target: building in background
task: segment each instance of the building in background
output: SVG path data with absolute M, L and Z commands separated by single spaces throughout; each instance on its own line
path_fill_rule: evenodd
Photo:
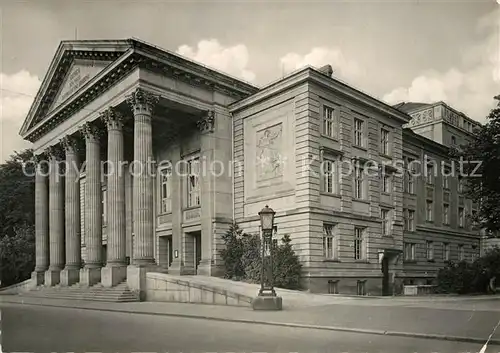
M 36 266 L 33 276 L 34 284 L 69 285 L 78 282 L 88 286 L 100 282 L 109 288 L 125 281 L 132 290 L 143 290 L 146 271 L 221 276 L 223 267 L 219 251 L 223 248 L 222 235 L 234 220 L 248 233 L 259 233 L 258 212 L 267 204 L 276 211 L 277 235 L 290 234 L 293 246 L 303 263 L 303 286 L 314 292 L 368 295 L 391 295 L 405 282 L 428 282 L 447 260 L 472 259 L 479 254 L 478 235 L 466 217 L 476 209 L 461 194 L 461 182 L 454 176 L 444 179 L 436 166 L 429 176 L 408 176 L 414 159 L 426 165 L 436 161 L 451 167 L 446 146 L 466 140 L 476 123 L 441 103 L 430 105 L 408 103 L 392 107 L 336 79 L 329 64 L 321 69 L 306 67 L 262 88 L 254 86 L 138 40 L 102 41 L 62 41 L 20 133 L 33 144 L 38 159 L 49 162 L 50 172 L 40 166 L 36 178 Z M 59 178 L 55 166 L 63 161 L 79 168 L 67 168 L 63 178 Z M 151 173 L 137 173 L 137 163 L 151 166 Z M 119 164 L 121 173 L 109 169 Z

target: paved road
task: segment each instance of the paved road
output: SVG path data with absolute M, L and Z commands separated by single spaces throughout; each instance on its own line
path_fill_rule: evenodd
M 477 344 L 420 339 L 395 337 L 327 331 L 241 324 L 192 319 L 124 313 L 115 313 L 95 311 L 11 304 L 1 304 L 2 318 L 2 347 L 4 352 L 312 352 L 382 352 L 386 353 L 425 352 L 455 353 L 460 352 L 479 352 L 482 344 Z M 488 352 L 498 351 L 498 347 L 489 347 Z

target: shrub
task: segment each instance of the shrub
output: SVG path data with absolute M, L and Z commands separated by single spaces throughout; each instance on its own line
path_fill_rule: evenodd
M 460 294 L 483 293 L 490 291 L 489 284 L 491 279 L 500 276 L 500 249 L 494 248 L 483 256 L 472 263 L 462 261 L 458 263 L 450 263 L 444 268 L 439 270 L 437 276 L 437 286 L 436 291 L 440 293 L 455 293 Z
M 274 271 L 274 283 L 276 287 L 291 289 L 300 289 L 300 281 L 302 266 L 297 255 L 294 252 L 291 245 L 291 237 L 286 233 L 281 240 L 282 244 L 276 247 L 274 251 L 275 256 L 273 269 Z
M 222 237 L 225 247 L 220 253 L 222 258 L 224 262 L 224 266 L 225 270 L 224 277 L 230 279 L 238 279 L 244 277 L 244 269 L 242 265 L 241 259 L 243 255 L 243 241 L 242 243 L 243 232 L 236 223 L 233 223 L 228 230 Z
M 237 224 L 233 224 L 223 237 L 226 248 L 221 251 L 221 256 L 224 261 L 225 267 L 225 278 L 236 280 L 244 280 L 253 283 L 260 283 L 261 279 L 262 262 L 261 251 L 261 241 L 259 235 L 250 235 L 243 233 Z M 274 286 L 289 289 L 300 289 L 300 283 L 301 265 L 298 257 L 292 249 L 290 236 L 286 234 L 281 240 L 281 244 L 273 246 L 274 259 L 273 266 Z

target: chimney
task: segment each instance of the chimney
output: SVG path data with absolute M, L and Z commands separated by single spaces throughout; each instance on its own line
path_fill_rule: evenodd
M 327 76 L 331 78 L 333 74 L 333 69 L 331 65 L 326 65 L 318 69 L 318 71 Z

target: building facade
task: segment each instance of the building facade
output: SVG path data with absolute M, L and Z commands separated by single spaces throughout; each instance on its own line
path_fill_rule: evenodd
M 141 290 L 147 271 L 216 276 L 222 275 L 221 236 L 235 220 L 247 233 L 259 233 L 258 212 L 267 204 L 276 211 L 277 236 L 288 233 L 303 265 L 303 285 L 313 292 L 368 294 L 393 294 L 403 282 L 428 281 L 445 262 L 439 256 L 423 257 L 422 247 L 437 255 L 441 243 L 447 259 L 475 256 L 476 233 L 466 222 L 466 215 L 475 209 L 460 193 L 457 180 L 450 177 L 446 185 L 440 174 L 427 183 L 420 175 L 408 180 L 409 159 L 425 161 L 427 157 L 448 163 L 446 146 L 450 133 L 458 139 L 466 138 L 470 132 L 450 123 L 444 102 L 432 107 L 432 119 L 420 124 L 418 104 L 389 106 L 333 78 L 331 67 L 303 69 L 260 89 L 138 40 L 61 42 L 20 134 L 33 143 L 38 162 L 36 177 L 36 267 L 32 277 L 35 285 L 101 284 L 110 287 L 126 280 L 131 289 Z M 442 216 L 441 204 L 449 206 L 447 224 Z M 426 209 L 431 199 L 432 211 Z

